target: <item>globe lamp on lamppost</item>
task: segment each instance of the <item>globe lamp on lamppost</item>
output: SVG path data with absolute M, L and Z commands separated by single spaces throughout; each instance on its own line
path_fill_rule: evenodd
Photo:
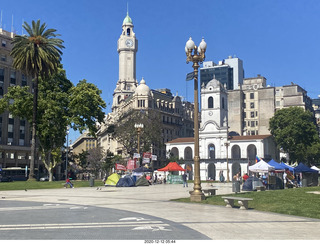
M 205 54 L 207 45 L 203 38 L 201 42 L 197 48 L 191 37 L 186 43 L 185 50 L 187 58 L 187 63 L 192 62 L 194 71 L 193 70 L 194 80 L 194 191 L 191 192 L 190 196 L 190 200 L 198 202 L 204 200 L 205 197 L 201 189 L 200 168 L 199 145 L 199 117 L 198 119 L 199 114 L 198 91 L 198 75 L 199 63 L 201 64 L 205 59 Z

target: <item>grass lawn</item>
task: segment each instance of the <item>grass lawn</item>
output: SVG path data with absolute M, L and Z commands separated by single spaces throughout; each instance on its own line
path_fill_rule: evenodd
M 0 182 L 0 191 L 10 190 L 14 190 L 35 189 L 46 189 L 63 188 L 65 183 L 65 181 L 53 181 L 51 182 L 47 181 L 43 182 L 37 181 L 15 181 L 13 182 Z M 76 181 L 72 181 L 72 182 L 75 188 L 82 187 L 89 187 L 90 185 L 89 181 Z M 95 180 L 95 186 L 103 186 L 103 184 L 101 180 Z
M 255 199 L 253 201 L 249 201 L 249 209 L 251 208 L 257 210 L 299 216 L 314 218 L 320 219 L 320 194 L 307 193 L 308 192 L 318 191 L 320 193 L 320 186 L 316 187 L 308 187 L 287 189 L 281 190 L 259 191 L 239 193 L 229 195 L 238 196 L 251 198 Z M 200 203 L 204 204 L 221 205 L 225 206 L 224 200 L 220 197 L 223 195 L 212 196 L 206 197 L 206 199 Z M 183 198 L 179 199 L 175 199 L 174 201 L 186 202 L 190 202 L 190 198 Z M 235 200 L 236 206 L 237 204 Z

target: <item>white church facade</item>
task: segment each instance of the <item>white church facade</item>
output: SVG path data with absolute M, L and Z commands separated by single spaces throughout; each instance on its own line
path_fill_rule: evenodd
M 213 79 L 201 88 L 201 115 L 199 131 L 200 172 L 201 180 L 207 180 L 209 179 L 218 180 L 221 170 L 226 179 L 232 179 L 233 175 L 239 172 L 243 175 L 248 172 L 248 166 L 255 163 L 256 156 L 269 160 L 279 158 L 279 154 L 275 144 L 271 135 L 233 136 L 229 134 L 228 128 L 228 92 L 217 79 Z M 166 143 L 166 149 L 168 153 L 184 160 L 184 168 L 193 169 L 194 145 L 194 137 L 188 138 L 178 138 Z M 190 173 L 190 178 L 192 178 L 192 169 Z M 229 170 L 229 178 L 227 173 Z

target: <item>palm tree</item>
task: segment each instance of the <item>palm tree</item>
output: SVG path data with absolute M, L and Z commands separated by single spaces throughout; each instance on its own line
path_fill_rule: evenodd
M 13 57 L 13 65 L 15 69 L 20 70 L 31 76 L 33 79 L 34 87 L 33 106 L 32 129 L 31 156 L 29 180 L 34 180 L 34 170 L 36 151 L 36 139 L 38 96 L 38 85 L 39 77 L 43 77 L 45 78 L 49 77 L 56 72 L 60 63 L 63 47 L 63 40 L 56 37 L 61 35 L 55 34 L 56 30 L 54 29 L 46 29 L 47 27 L 45 23 L 41 25 L 39 20 L 36 21 L 38 22 L 32 21 L 32 28 L 25 21 L 23 27 L 27 31 L 28 35 L 16 35 L 13 40 L 13 47 L 10 55 Z

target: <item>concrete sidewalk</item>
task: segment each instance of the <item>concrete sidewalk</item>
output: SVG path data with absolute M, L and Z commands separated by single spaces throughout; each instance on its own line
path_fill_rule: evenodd
M 181 203 L 169 201 L 171 199 L 189 197 L 189 191 L 193 189 L 193 185 L 183 189 L 182 185 L 166 184 L 160 184 L 147 187 L 103 187 L 97 190 L 97 187 L 38 190 L 18 191 L 4 191 L 0 192 L 0 200 L 13 200 L 56 203 L 63 203 L 85 205 L 110 208 L 114 209 L 130 211 L 162 218 L 184 225 L 206 235 L 210 238 L 216 240 L 269 240 L 273 239 L 278 240 L 320 240 L 320 220 L 314 219 L 269 213 L 252 210 L 240 210 L 237 208 L 232 209 L 221 206 L 215 206 L 196 203 Z M 217 194 L 222 194 L 231 193 L 231 184 L 214 184 L 214 187 L 218 189 Z M 206 188 L 210 186 L 205 183 L 201 188 Z

